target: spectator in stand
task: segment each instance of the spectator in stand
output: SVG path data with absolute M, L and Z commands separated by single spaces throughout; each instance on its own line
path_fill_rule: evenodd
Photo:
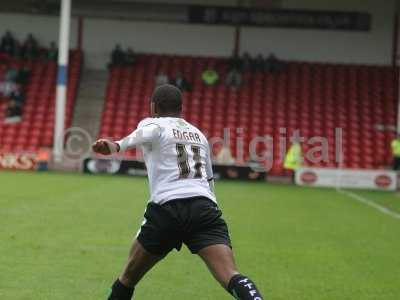
M 22 54 L 22 50 L 20 42 L 16 40 L 14 46 L 14 50 L 12 56 L 17 59 L 21 59 L 22 55 L 20 54 Z
M 5 123 L 15 123 L 20 121 L 21 120 L 22 110 L 20 106 L 13 100 L 11 100 L 6 110 L 5 119 Z
M 125 54 L 122 49 L 120 45 L 121 44 L 116 44 L 115 48 L 114 49 L 111 54 L 111 66 L 116 66 L 125 64 Z
M 169 83 L 169 79 L 167 75 L 167 74 L 163 73 L 165 72 L 159 71 L 155 78 L 155 85 L 158 86 L 162 85 L 167 84 Z
M 33 36 L 32 34 L 29 34 L 23 45 L 22 50 L 22 55 L 23 59 L 29 60 L 33 60 L 37 58 L 38 58 L 39 53 L 38 44 L 36 40 Z
M 30 77 L 31 73 L 30 69 L 26 66 L 23 67 L 23 68 L 18 71 L 18 74 L 16 78 L 16 83 L 21 85 L 25 85 L 27 84 Z
M 397 134 L 397 137 L 391 142 L 391 146 L 393 158 L 393 168 L 395 171 L 399 171 L 400 169 L 400 134 Z
M 57 61 L 58 57 L 58 51 L 55 41 L 51 42 L 50 47 L 47 52 L 46 59 L 48 61 Z
M 38 50 L 38 43 L 36 39 L 34 38 L 33 34 L 29 33 L 31 34 L 28 34 L 27 39 L 26 37 L 25 43 L 30 44 L 31 44 L 34 49 L 37 50 Z
M 225 82 L 227 86 L 228 86 L 235 89 L 240 87 L 242 84 L 242 76 L 238 69 L 235 68 L 228 72 L 228 73 L 226 76 Z
M 256 72 L 265 72 L 265 62 L 263 57 L 261 53 L 260 55 L 259 53 L 253 62 L 253 71 Z
M 242 66 L 242 62 L 240 57 L 235 53 L 234 52 L 228 62 L 228 68 L 229 70 L 236 69 L 240 70 Z
M 182 91 L 191 91 L 191 85 L 187 79 L 185 78 L 181 72 L 178 72 L 175 79 L 172 82 L 172 84 L 179 88 Z
M 219 76 L 216 70 L 211 67 L 208 67 L 202 74 L 202 79 L 205 84 L 209 86 L 211 86 L 217 84 L 219 80 Z
M 6 71 L 5 76 L 5 81 L 12 82 L 16 82 L 16 80 L 18 76 L 18 70 L 16 68 L 12 67 L 11 67 Z
M 132 48 L 130 46 L 127 50 L 125 59 L 125 63 L 128 65 L 134 65 L 136 61 L 136 55 Z
M 22 107 L 24 104 L 26 99 L 22 89 L 22 86 L 19 84 L 17 84 L 16 87 L 15 91 L 14 91 L 10 94 L 10 98 L 20 107 Z
M 272 52 L 265 61 L 265 71 L 267 72 L 274 73 L 282 71 L 284 68 L 284 63 L 279 60 Z
M 9 97 L 16 89 L 16 85 L 14 82 L 6 81 L 2 81 L 4 82 L 0 82 L 0 95 L 2 95 L 4 97 Z
M 6 31 L 5 35 L 2 37 L 0 45 L 0 51 L 9 55 L 13 55 L 15 50 L 15 44 L 16 42 L 13 36 L 10 31 Z
M 251 57 L 248 52 L 244 52 L 243 56 L 242 57 L 242 70 L 243 72 L 247 72 L 251 70 L 252 68 L 252 61 Z

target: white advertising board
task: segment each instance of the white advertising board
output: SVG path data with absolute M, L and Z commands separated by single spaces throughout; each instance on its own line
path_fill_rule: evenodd
M 397 186 L 397 175 L 395 172 L 386 170 L 362 170 L 340 169 L 316 168 L 302 168 L 296 171 L 295 181 L 297 185 L 305 186 L 328 187 L 353 188 L 366 189 L 386 190 L 391 191 L 396 190 Z

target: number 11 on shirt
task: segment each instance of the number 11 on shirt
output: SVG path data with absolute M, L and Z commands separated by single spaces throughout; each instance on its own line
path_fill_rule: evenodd
M 177 158 L 179 170 L 179 178 L 181 179 L 185 179 L 189 178 L 189 177 L 191 170 L 189 162 L 189 157 L 188 152 L 185 145 L 183 144 L 179 144 L 179 142 L 176 146 L 178 159 Z M 194 174 L 194 178 L 201 178 L 203 177 L 201 167 L 202 169 L 202 165 L 200 151 L 200 147 L 199 147 L 195 145 L 190 145 L 190 150 L 192 153 L 193 159 L 195 164 L 194 165 L 195 172 Z

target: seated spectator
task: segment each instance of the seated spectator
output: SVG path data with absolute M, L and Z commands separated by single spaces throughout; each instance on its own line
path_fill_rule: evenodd
M 250 71 L 252 67 L 252 61 L 251 57 L 248 52 L 244 52 L 243 56 L 242 57 L 242 71 L 245 72 Z
M 190 91 L 191 89 L 191 85 L 188 81 L 183 75 L 181 72 L 178 72 L 176 78 L 172 81 L 172 85 L 173 84 L 177 87 L 182 91 Z
M 240 70 L 242 66 L 242 62 L 240 57 L 235 53 L 233 53 L 232 57 L 229 59 L 228 64 L 228 68 L 229 70 L 236 69 Z
M 136 60 L 136 55 L 132 48 L 129 47 L 127 50 L 125 59 L 125 63 L 128 65 L 131 65 L 135 64 Z
M 265 62 L 263 57 L 262 54 L 259 54 L 253 61 L 253 71 L 256 72 L 265 72 Z
M 17 86 L 15 82 L 7 81 L 2 81 L 4 82 L 0 82 L 0 95 L 2 95 L 4 97 L 10 97 L 10 96 L 17 88 Z
M 169 83 L 169 79 L 167 75 L 163 72 L 162 71 L 158 72 L 158 73 L 155 78 L 155 85 L 158 86 L 162 85 L 167 84 Z
M 205 84 L 211 86 L 217 84 L 217 83 L 219 80 L 219 76 L 217 72 L 213 68 L 209 67 L 202 73 L 202 79 Z
M 14 48 L 14 52 L 13 50 L 12 56 L 17 59 L 20 59 L 22 56 L 22 48 L 20 42 L 16 40 L 15 43 Z
M 32 45 L 33 48 L 38 49 L 38 43 L 36 39 L 34 38 L 33 34 L 30 33 L 30 35 L 29 33 L 25 41 L 25 45 L 27 43 Z
M 16 69 L 17 68 L 11 67 L 6 71 L 5 76 L 5 81 L 14 82 L 16 82 L 16 80 L 18 76 L 18 70 Z
M 27 60 L 32 60 L 38 58 L 39 53 L 38 44 L 36 40 L 33 36 L 32 34 L 29 34 L 23 45 L 22 50 L 22 57 Z
M 279 72 L 283 70 L 284 68 L 284 63 L 279 60 L 272 52 L 265 61 L 265 71 L 270 73 Z
M 18 74 L 16 78 L 16 83 L 23 85 L 25 85 L 27 84 L 30 77 L 31 73 L 30 69 L 26 66 L 23 67 L 23 68 L 18 71 Z
M 19 106 L 22 107 L 25 102 L 26 99 L 22 89 L 22 86 L 18 84 L 17 85 L 15 91 L 14 91 L 10 94 L 10 98 Z
M 111 54 L 111 66 L 119 65 L 123 65 L 125 62 L 125 54 L 122 49 L 120 45 L 121 44 L 116 44 L 115 48 L 114 49 Z
M 16 41 L 12 35 L 10 31 L 6 31 L 5 35 L 2 37 L 0 45 L 0 51 L 9 55 L 13 55 L 15 49 L 15 45 Z
M 58 50 L 55 42 L 51 42 L 50 47 L 47 52 L 46 59 L 48 61 L 57 61 L 58 57 Z
M 9 124 L 11 123 L 15 123 L 21 121 L 22 109 L 15 101 L 11 100 L 6 110 L 5 119 L 5 123 Z
M 231 72 L 230 70 L 226 76 L 225 82 L 227 86 L 229 86 L 233 88 L 239 88 L 242 84 L 242 76 L 240 72 L 236 69 L 232 69 Z

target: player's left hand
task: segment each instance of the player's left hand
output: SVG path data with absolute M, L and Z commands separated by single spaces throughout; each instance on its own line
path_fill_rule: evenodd
M 104 155 L 109 155 L 118 152 L 118 146 L 116 143 L 106 139 L 98 139 L 92 146 L 92 150 L 96 153 L 98 153 Z

